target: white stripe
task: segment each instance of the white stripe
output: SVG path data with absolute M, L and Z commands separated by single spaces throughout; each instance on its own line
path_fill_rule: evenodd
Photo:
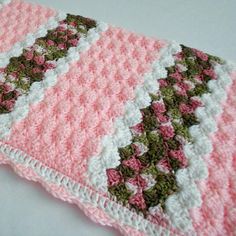
M 65 19 L 66 18 L 66 14 L 62 12 L 58 12 L 56 16 L 50 17 L 47 22 L 43 25 L 39 26 L 36 32 L 34 33 L 28 33 L 24 39 L 23 41 L 15 43 L 9 51 L 4 52 L 0 53 L 0 67 L 4 68 L 5 67 L 9 64 L 10 58 L 19 56 L 23 53 L 23 49 L 31 46 L 35 43 L 36 39 L 42 37 L 46 36 L 48 30 L 50 30 L 56 28 L 59 24 L 60 21 Z
M 28 95 L 21 95 L 17 100 L 14 107 L 13 111 L 9 113 L 0 115 L 0 138 L 7 138 L 10 132 L 13 123 L 22 119 L 26 117 L 29 111 L 30 104 L 33 104 L 42 100 L 44 96 L 44 93 L 46 89 L 55 85 L 58 77 L 68 72 L 70 64 L 75 61 L 78 61 L 80 57 L 80 53 L 81 53 L 89 49 L 92 44 L 99 39 L 102 32 L 107 30 L 108 25 L 102 22 L 98 22 L 96 27 L 89 30 L 86 37 L 81 37 L 77 46 L 75 47 L 71 47 L 68 51 L 67 56 L 58 60 L 55 69 L 48 70 L 44 75 L 44 78 L 39 82 L 34 82 L 31 86 Z
M 207 178 L 208 174 L 207 167 L 203 158 L 212 152 L 212 143 L 209 135 L 217 131 L 217 122 L 216 124 L 217 117 L 222 113 L 222 104 L 227 96 L 227 88 L 232 82 L 229 74 L 234 70 L 234 66 L 225 63 L 223 66 L 218 64 L 213 68 L 218 78 L 215 80 L 210 80 L 208 83 L 208 87 L 211 93 L 203 94 L 200 98 L 204 106 L 196 109 L 195 114 L 200 122 L 199 125 L 195 125 L 189 128 L 190 135 L 194 140 L 192 144 L 186 144 L 184 147 L 184 153 L 188 160 L 189 165 L 187 168 L 178 170 L 176 174 L 177 182 L 181 189 L 181 191 L 169 197 L 166 202 L 166 210 L 173 224 L 177 227 L 185 231 L 189 230 L 192 226 L 191 220 L 188 210 L 193 207 L 200 207 L 202 203 L 201 194 L 195 183 L 196 180 Z
M 151 100 L 149 93 L 156 93 L 159 89 L 158 85 L 157 80 L 161 78 L 165 78 L 167 76 L 167 72 L 165 68 L 174 65 L 174 60 L 173 55 L 180 51 L 182 49 L 177 43 L 173 42 L 166 47 L 161 50 L 160 54 L 160 58 L 152 64 L 152 72 L 144 74 L 144 81 L 143 85 L 139 86 L 135 89 L 135 97 L 134 101 L 128 101 L 125 106 L 125 112 L 124 116 L 117 118 L 114 124 L 114 128 L 115 132 L 111 135 L 104 136 L 101 141 L 102 149 L 101 154 L 98 156 L 91 157 L 88 164 L 88 173 L 89 177 L 88 181 L 91 181 L 95 188 L 103 192 L 107 192 L 107 182 L 106 169 L 111 168 L 117 167 L 120 163 L 120 158 L 118 152 L 118 148 L 127 146 L 131 143 L 132 137 L 129 127 L 133 126 L 141 122 L 141 114 L 140 109 L 150 106 Z
M 151 236 L 162 235 L 169 235 L 169 230 L 160 226 L 156 225 L 145 219 L 140 215 L 119 204 L 100 194 L 81 184 L 74 181 L 68 177 L 54 170 L 47 167 L 40 162 L 34 159 L 20 150 L 17 150 L 6 144 L 0 142 L 0 151 L 7 159 L 13 163 L 22 165 L 26 168 L 30 168 L 36 173 L 38 177 L 31 177 L 32 180 L 37 181 L 43 180 L 46 184 L 46 187 L 43 183 L 43 185 L 50 193 L 59 198 L 60 195 L 55 192 L 55 188 L 51 189 L 50 186 L 51 183 L 56 184 L 57 186 L 65 188 L 67 191 L 73 198 L 78 200 L 83 203 L 88 203 L 94 207 L 102 210 L 112 218 L 116 220 L 118 224 L 128 226 L 130 226 Z M 25 177 L 29 179 L 29 176 L 24 176 L 25 175 L 15 168 L 15 171 L 21 176 Z M 68 200 L 63 196 L 61 196 L 64 200 Z M 68 199 L 69 203 L 74 200 Z

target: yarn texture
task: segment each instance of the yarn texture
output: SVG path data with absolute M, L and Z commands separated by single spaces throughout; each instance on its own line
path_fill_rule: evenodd
M 67 14 L 35 4 L 31 4 L 20 0 L 13 0 L 0 2 L 0 164 L 9 164 L 19 176 L 38 182 L 54 196 L 64 201 L 75 204 L 94 222 L 116 228 L 124 235 L 216 235 L 236 235 L 236 132 L 235 111 L 236 67 L 234 63 L 173 41 L 146 37 L 106 23 L 78 15 Z

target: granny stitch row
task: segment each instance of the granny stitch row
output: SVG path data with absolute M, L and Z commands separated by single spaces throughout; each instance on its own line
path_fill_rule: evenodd
M 15 104 L 12 112 L 5 114 L 0 114 L 0 128 L 1 126 L 0 137 L 5 138 L 9 134 L 11 126 L 13 122 L 18 121 L 26 117 L 29 109 L 29 105 L 42 100 L 44 95 L 44 90 L 52 86 L 56 83 L 58 76 L 59 76 L 68 72 L 70 64 L 78 60 L 79 60 L 79 56 L 81 52 L 88 50 L 89 46 L 93 43 L 99 38 L 99 34 L 107 29 L 107 24 L 100 22 L 98 22 L 96 28 L 90 29 L 85 37 L 81 37 L 77 46 L 75 47 L 70 47 L 65 57 L 61 58 L 56 61 L 53 69 L 50 69 L 45 72 L 43 80 L 39 82 L 34 82 L 30 87 L 30 91 L 26 94 L 22 94 L 17 100 Z M 18 57 L 18 51 L 16 55 Z
M 184 152 L 188 162 L 188 167 L 185 169 L 181 169 L 177 171 L 176 175 L 178 186 L 180 186 L 180 191 L 167 199 L 166 205 L 166 209 L 174 225 L 184 230 L 188 230 L 191 226 L 188 210 L 189 208 L 196 207 L 201 205 L 201 197 L 198 189 L 194 182 L 207 177 L 207 169 L 202 158 L 211 153 L 211 143 L 209 135 L 216 131 L 216 121 L 217 117 L 222 111 L 220 108 L 226 96 L 227 87 L 232 83 L 231 79 L 229 76 L 234 68 L 225 63 L 224 65 L 216 64 L 214 70 L 216 74 L 216 79 L 208 81 L 208 85 L 210 92 L 206 94 L 201 95 L 200 100 L 202 102 L 203 106 L 196 108 L 195 114 L 200 123 L 189 128 L 190 135 L 193 140 L 193 143 L 187 143 L 184 147 Z M 218 96 L 220 91 L 222 96 Z
M 54 30 L 49 30 L 46 36 L 38 38 L 33 45 L 24 49 L 22 55 L 11 58 L 9 64 L 4 68 L 2 68 L 1 79 L 3 93 L 1 106 L 0 109 L 0 113 L 9 113 L 13 109 L 16 99 L 23 94 L 28 94 L 31 85 L 35 82 L 43 80 L 44 73 L 51 69 L 55 69 L 56 63 L 59 59 L 63 58 L 67 55 L 68 51 L 71 47 L 76 47 L 81 37 L 86 37 L 89 29 L 96 27 L 96 22 L 90 19 L 68 14 L 65 20 L 60 21 L 58 26 Z M 12 97 L 12 93 L 14 93 L 14 97 Z
M 35 41 L 37 38 L 45 36 L 47 32 L 47 30 L 54 29 L 58 24 L 61 20 L 65 19 L 66 15 L 65 13 L 61 12 L 62 13 L 58 13 L 55 17 L 51 17 L 47 22 L 45 25 L 39 27 L 39 28 L 36 32 L 32 34 L 30 33 L 26 36 L 24 41 L 20 42 L 17 42 L 9 51 L 2 53 L 0 53 L 0 67 L 5 67 L 9 62 L 10 58 L 14 56 L 15 57 L 21 55 L 23 51 L 23 48 L 29 47 L 29 46 L 33 45 Z
M 47 33 L 47 31 L 56 28 L 58 25 L 59 21 L 65 19 L 66 15 L 64 12 L 59 12 L 54 16 L 50 17 L 44 25 L 40 25 L 37 30 L 33 33 L 29 33 L 24 37 L 23 41 L 17 42 L 8 50 L 3 52 L 0 51 L 0 68 L 4 67 L 8 64 L 11 57 L 16 57 L 21 55 L 23 51 L 23 47 L 24 48 L 31 46 L 35 43 L 35 41 L 37 38 L 45 36 Z M 7 1 L 3 1 L 3 4 L 7 5 L 8 4 L 12 2 L 9 0 L 5 0 Z M 19 3 L 16 1 L 12 1 L 13 3 L 16 2 L 17 5 Z M 10 16 L 6 16 L 6 18 L 8 17 Z
M 157 82 L 155 81 L 159 78 L 164 78 L 167 74 L 165 68 L 174 64 L 174 60 L 172 55 L 180 51 L 180 47 L 176 42 L 171 42 L 168 46 L 161 50 L 159 59 L 153 63 L 152 68 L 152 72 L 144 75 L 144 85 L 137 87 L 135 95 L 135 103 L 127 102 L 125 109 L 125 115 L 117 119 L 114 123 L 114 128 L 115 132 L 110 136 L 105 136 L 102 141 L 102 146 L 103 150 L 100 156 L 91 157 L 89 163 L 89 173 L 92 184 L 99 190 L 106 192 L 107 190 L 107 182 L 106 169 L 116 167 L 119 163 L 120 157 L 118 153 L 118 147 L 124 147 L 131 143 L 131 133 L 129 127 L 133 126 L 137 124 L 141 121 L 141 116 L 140 109 L 148 106 L 151 100 L 148 93 L 154 93 L 159 90 Z

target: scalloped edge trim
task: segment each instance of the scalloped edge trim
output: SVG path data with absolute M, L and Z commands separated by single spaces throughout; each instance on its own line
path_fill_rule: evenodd
M 141 236 L 139 231 L 132 227 L 128 226 L 124 226 L 110 217 L 103 211 L 99 208 L 92 206 L 88 203 L 82 203 L 79 199 L 68 193 L 68 191 L 63 187 L 45 181 L 38 175 L 32 170 L 20 164 L 14 164 L 11 160 L 4 157 L 0 155 L 0 165 L 2 164 L 9 165 L 17 175 L 30 181 L 38 182 L 46 191 L 54 197 L 68 203 L 77 205 L 92 221 L 101 225 L 106 225 L 117 229 L 123 234 L 129 236 L 133 235 L 136 236 L 140 235 Z M 130 229 L 132 230 L 130 235 Z
M 23 52 L 23 50 L 24 48 L 32 46 L 35 42 L 37 38 L 43 37 L 46 36 L 48 30 L 50 30 L 56 28 L 59 24 L 60 21 L 65 19 L 67 15 L 63 12 L 59 11 L 55 16 L 50 17 L 46 23 L 38 27 L 38 28 L 35 33 L 28 33 L 26 36 L 23 41 L 17 42 L 13 45 L 11 49 L 5 52 L 1 52 L 0 55 L 0 67 L 6 67 L 9 63 L 9 62 L 12 57 L 16 57 L 20 56 Z
M 11 129 L 12 124 L 25 118 L 29 111 L 30 105 L 39 102 L 43 100 L 45 90 L 55 85 L 57 82 L 58 77 L 68 72 L 70 67 L 69 67 L 71 63 L 78 61 L 80 58 L 80 54 L 85 51 L 89 49 L 91 45 L 97 41 L 100 37 L 100 34 L 108 29 L 108 25 L 103 22 L 97 22 L 97 26 L 90 29 L 85 37 L 81 37 L 77 46 L 75 47 L 71 47 L 68 51 L 67 56 L 58 60 L 55 68 L 45 72 L 43 80 L 39 82 L 34 82 L 31 86 L 28 94 L 20 96 L 17 100 L 14 107 L 13 111 L 9 113 L 0 115 L 0 138 L 5 139 L 9 136 Z
M 201 194 L 195 182 L 195 181 L 207 178 L 208 174 L 208 170 L 204 160 L 204 158 L 213 151 L 210 135 L 217 131 L 217 118 L 222 112 L 222 104 L 227 98 L 227 88 L 231 85 L 232 81 L 230 76 L 233 71 L 236 70 L 236 66 L 230 62 L 226 62 L 222 65 L 218 64 L 214 65 L 214 70 L 217 76 L 217 80 L 212 80 L 208 82 L 208 86 L 210 93 L 203 94 L 200 98 L 204 106 L 196 109 L 195 113 L 196 117 L 200 120 L 200 124 L 191 126 L 189 129 L 190 134 L 194 141 L 192 144 L 186 144 L 184 147 L 184 152 L 188 160 L 189 164 L 187 168 L 178 170 L 176 174 L 177 182 L 181 188 L 181 192 L 171 195 L 166 202 L 166 209 L 172 223 L 176 227 L 184 231 L 187 231 L 193 227 L 188 209 L 195 207 L 200 207 L 202 203 Z
M 144 83 L 140 85 L 135 88 L 135 96 L 134 101 L 128 101 L 125 105 L 125 111 L 123 116 L 117 118 L 114 123 L 114 133 L 110 135 L 106 135 L 102 138 L 101 145 L 101 152 L 98 156 L 94 156 L 89 159 L 88 164 L 88 184 L 92 184 L 97 190 L 107 193 L 107 182 L 106 169 L 110 168 L 114 168 L 120 164 L 120 159 L 118 151 L 118 148 L 127 146 L 131 143 L 132 137 L 129 127 L 133 126 L 141 122 L 141 114 L 140 109 L 144 108 L 150 105 L 151 101 L 151 96 L 150 98 L 149 93 L 154 93 L 159 90 L 159 86 L 157 80 L 161 78 L 166 78 L 167 74 L 165 67 L 168 67 L 174 65 L 174 60 L 173 55 L 181 51 L 181 47 L 177 43 L 173 41 L 168 43 L 165 47 L 161 49 L 158 59 L 153 62 L 151 72 L 145 73 L 144 78 Z
M 18 174 L 23 177 L 40 183 L 46 190 L 50 192 L 53 196 L 72 203 L 77 200 L 83 204 L 90 204 L 92 207 L 100 209 L 106 213 L 110 218 L 115 220 L 112 225 L 120 230 L 122 225 L 129 226 L 133 227 L 135 229 L 145 233 L 150 236 L 163 235 L 169 235 L 170 232 L 169 229 L 156 225 L 145 219 L 140 215 L 133 211 L 125 207 L 103 195 L 91 189 L 90 187 L 80 183 L 76 182 L 70 178 L 46 166 L 37 160 L 33 159 L 32 157 L 20 150 L 14 148 L 9 145 L 4 143 L 0 141 L 0 153 L 4 155 L 10 163 L 17 165 L 22 165 L 26 168 L 30 168 L 38 177 L 29 176 L 21 171 L 17 171 L 17 175 Z M 70 198 L 62 196 L 49 186 L 50 184 L 54 184 L 59 187 L 66 189 L 71 196 Z M 117 222 L 120 226 L 117 227 Z M 82 208 L 81 204 L 79 207 Z

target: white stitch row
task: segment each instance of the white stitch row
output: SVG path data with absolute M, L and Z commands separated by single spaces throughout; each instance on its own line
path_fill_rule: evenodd
M 209 135 L 217 131 L 216 116 L 220 115 L 222 111 L 222 102 L 227 98 L 227 88 L 232 82 L 232 81 L 229 75 L 233 70 L 234 66 L 227 64 L 221 65 L 217 64 L 214 68 L 217 78 L 216 80 L 212 80 L 207 83 L 211 93 L 204 94 L 200 98 L 204 106 L 196 109 L 195 114 L 200 121 L 200 125 L 195 125 L 189 128 L 191 136 L 194 140 L 192 144 L 186 144 L 184 147 L 184 152 L 188 160 L 189 164 L 188 168 L 177 170 L 176 176 L 178 184 L 181 188 L 180 192 L 170 196 L 166 202 L 166 210 L 173 224 L 177 227 L 185 231 L 189 230 L 192 226 L 189 214 L 188 209 L 201 206 L 202 201 L 201 198 L 201 194 L 194 181 L 206 178 L 208 174 L 208 171 L 205 162 L 202 158 L 203 156 L 211 153 L 212 149 L 212 144 Z
M 167 76 L 167 72 L 165 68 L 174 65 L 174 61 L 173 54 L 175 54 L 181 50 L 180 46 L 176 42 L 171 42 L 168 46 L 162 49 L 160 53 L 160 58 L 152 64 L 152 71 L 144 75 L 144 81 L 143 85 L 139 86 L 135 89 L 135 97 L 134 101 L 128 101 L 125 106 L 125 111 L 124 116 L 117 118 L 114 123 L 114 128 L 115 132 L 111 135 L 104 136 L 101 142 L 102 150 L 99 156 L 95 156 L 90 158 L 88 165 L 88 171 L 89 179 L 96 189 L 103 192 L 107 192 L 107 182 L 106 169 L 111 168 L 117 167 L 120 163 L 120 159 L 118 151 L 118 148 L 128 146 L 131 142 L 132 136 L 129 127 L 133 126 L 141 122 L 141 114 L 140 109 L 144 108 L 150 105 L 151 99 L 148 93 L 156 93 L 159 89 L 158 85 L 157 80 L 161 78 L 165 78 Z
M 51 183 L 56 184 L 63 187 L 73 196 L 79 199 L 83 203 L 89 203 L 94 207 L 102 209 L 106 213 L 112 218 L 116 220 L 119 224 L 133 227 L 136 229 L 146 233 L 146 234 L 151 236 L 162 235 L 169 235 L 168 229 L 156 225 L 145 219 L 144 220 L 142 215 L 138 215 L 135 211 L 131 211 L 127 208 L 101 195 L 97 192 L 93 191 L 89 188 L 79 183 L 77 183 L 68 177 L 58 172 L 43 165 L 42 163 L 21 151 L 13 148 L 9 145 L 0 142 L 0 152 L 12 162 L 22 164 L 25 168 L 30 168 L 41 178 L 47 183 Z M 55 193 L 49 187 L 45 188 L 52 193 Z M 18 174 L 22 176 L 22 173 L 18 172 Z M 54 196 L 60 196 L 54 194 Z
M 65 19 L 66 18 L 66 14 L 63 12 L 58 12 L 56 16 L 50 17 L 47 22 L 43 25 L 39 26 L 36 32 L 34 33 L 28 33 L 23 41 L 15 43 L 10 50 L 6 52 L 0 53 L 0 67 L 5 67 L 9 64 L 10 58 L 19 56 L 23 53 L 23 49 L 31 46 L 35 43 L 36 39 L 42 37 L 46 36 L 48 30 L 50 30 L 56 28 L 59 24 L 60 21 Z
M 77 46 L 69 49 L 66 57 L 62 58 L 57 61 L 55 69 L 48 70 L 44 75 L 43 81 L 38 82 L 34 82 L 31 86 L 28 94 L 20 96 L 17 100 L 14 107 L 13 111 L 9 113 L 0 115 L 0 138 L 5 138 L 9 135 L 11 128 L 12 124 L 17 121 L 21 120 L 27 116 L 29 109 L 30 104 L 33 104 L 42 100 L 44 96 L 44 92 L 46 89 L 55 85 L 58 77 L 68 72 L 70 63 L 74 62 L 79 60 L 81 53 L 89 49 L 92 44 L 99 39 L 102 32 L 107 30 L 108 25 L 102 22 L 98 22 L 96 27 L 89 30 L 86 37 L 81 37 Z

